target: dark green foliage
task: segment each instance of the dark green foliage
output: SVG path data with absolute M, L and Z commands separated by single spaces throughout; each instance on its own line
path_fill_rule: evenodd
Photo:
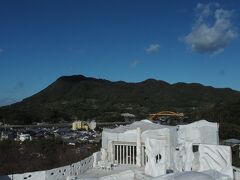
M 19 173 L 37 171 L 54 168 L 62 166 L 71 164 L 81 160 L 89 156 L 94 152 L 99 151 L 99 144 L 92 144 L 86 143 L 80 144 L 76 144 L 76 146 L 70 146 L 65 144 L 61 141 L 57 139 L 41 139 L 37 140 L 20 142 L 5 140 L 0 142 L 0 165 L 1 163 L 0 170 L 0 175 L 12 174 Z
M 128 83 L 120 81 L 116 82 L 112 82 L 105 80 L 85 77 L 80 75 L 78 76 L 65 76 L 61 77 L 45 89 L 40 92 L 13 105 L 0 108 L 0 122 L 3 118 L 7 123 L 14 124 L 29 124 L 33 122 L 50 122 L 55 123 L 63 120 L 68 121 L 72 121 L 72 117 L 77 117 L 82 120 L 95 119 L 98 121 L 122 121 L 119 113 L 128 112 L 137 115 L 137 118 L 146 118 L 148 114 L 166 110 L 181 112 L 185 113 L 189 117 L 188 121 L 198 120 L 204 118 L 208 120 L 240 125 L 240 92 L 226 88 L 215 88 L 194 83 L 189 84 L 183 83 L 169 84 L 163 81 L 151 79 L 137 83 Z

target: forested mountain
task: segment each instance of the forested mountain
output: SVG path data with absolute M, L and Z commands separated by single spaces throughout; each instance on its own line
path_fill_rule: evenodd
M 106 80 L 87 77 L 80 75 L 64 76 L 59 78 L 49 86 L 33 96 L 29 97 L 18 103 L 0 108 L 0 122 L 2 118 L 6 122 L 12 124 L 29 124 L 33 122 L 46 122 L 71 121 L 74 116 L 84 120 L 95 118 L 98 121 L 116 121 L 121 120 L 120 113 L 127 112 L 135 114 L 139 118 L 146 118 L 148 114 L 164 110 L 183 112 L 189 117 L 189 121 L 196 120 L 202 118 L 223 123 L 227 123 L 240 124 L 240 92 L 227 88 L 215 88 L 195 83 L 178 83 L 172 84 L 162 81 L 153 79 L 149 79 L 142 82 L 134 83 L 129 83 L 121 81 L 113 82 Z

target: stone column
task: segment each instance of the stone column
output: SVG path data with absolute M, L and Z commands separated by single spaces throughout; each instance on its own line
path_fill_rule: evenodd
M 137 140 L 136 145 L 137 143 L 136 148 L 136 165 L 139 167 L 141 167 L 142 163 L 141 165 L 141 129 L 139 128 L 137 128 Z
M 113 150 L 114 146 L 113 148 L 113 141 L 108 141 L 108 161 L 112 163 L 114 163 L 114 159 L 113 154 L 114 156 Z
M 133 158 L 132 151 L 132 146 L 130 146 L 130 164 L 134 164 L 132 162 L 132 156 Z
M 118 161 L 114 163 L 118 164 L 119 162 L 119 145 L 116 145 L 116 149 L 118 150 L 116 150 L 117 156 L 116 154 L 117 160 Z
M 118 164 L 122 164 L 122 145 L 119 146 L 120 150 L 120 154 L 119 159 L 120 157 L 119 161 L 120 163 Z
M 128 152 L 128 148 L 129 146 L 127 144 L 126 149 L 126 164 L 128 164 L 128 159 L 129 155 Z

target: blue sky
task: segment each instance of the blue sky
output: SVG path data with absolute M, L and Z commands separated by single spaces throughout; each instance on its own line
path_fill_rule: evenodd
M 78 74 L 115 81 L 122 80 L 129 82 L 136 82 L 151 78 L 163 80 L 171 83 L 180 82 L 196 82 L 216 87 L 229 87 L 236 90 L 240 90 L 240 62 L 239 54 L 240 50 L 239 29 L 240 3 L 233 0 L 210 1 L 190 0 L 183 1 L 175 0 L 113 0 L 39 0 L 35 1 L 29 0 L 9 0 L 0 2 L 0 105 L 25 98 L 38 92 L 54 81 L 60 76 Z

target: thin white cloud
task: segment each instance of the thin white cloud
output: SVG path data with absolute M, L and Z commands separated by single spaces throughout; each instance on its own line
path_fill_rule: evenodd
M 217 54 L 223 51 L 230 42 L 238 37 L 238 33 L 235 27 L 232 22 L 232 18 L 234 13 L 232 10 L 226 10 L 220 7 L 219 3 L 215 3 L 203 4 L 199 3 L 196 8 L 196 21 L 194 24 L 190 33 L 184 37 L 184 42 L 189 45 L 192 51 L 200 53 L 204 53 Z
M 131 62 L 130 66 L 131 68 L 135 68 L 137 65 L 140 65 L 138 64 L 142 61 L 138 60 L 135 60 Z
M 160 47 L 160 45 L 158 44 L 150 44 L 149 47 L 146 48 L 145 51 L 150 54 L 155 53 L 157 53 L 159 51 Z

